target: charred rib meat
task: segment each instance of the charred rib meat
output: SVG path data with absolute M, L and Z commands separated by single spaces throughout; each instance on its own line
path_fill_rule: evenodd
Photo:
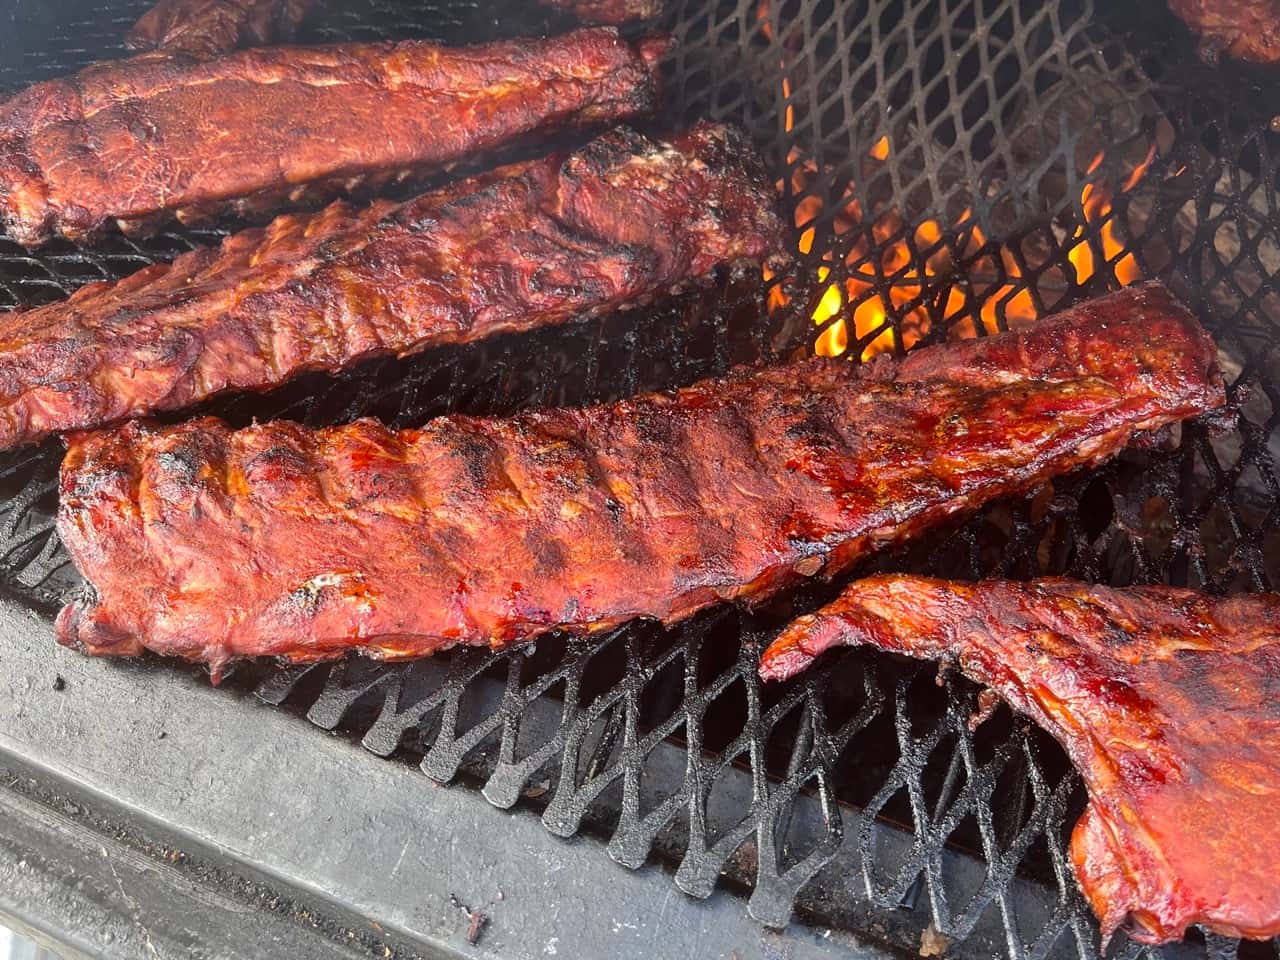
M 542 5 L 571 13 L 583 22 L 590 23 L 619 25 L 628 22 L 654 19 L 662 13 L 663 0 L 538 0 Z
M 1280 879 L 1274 856 L 1280 845 L 1280 762 L 1280 596 L 1214 597 L 1164 586 L 1115 589 L 1062 580 L 967 585 L 907 576 L 884 576 L 853 583 L 835 603 L 792 624 L 766 652 L 759 671 L 767 679 L 785 678 L 802 670 L 824 650 L 841 645 L 868 645 L 913 657 L 955 662 L 965 674 L 989 687 L 1056 737 L 1084 776 L 1091 800 L 1072 836 L 1072 865 L 1107 937 L 1122 925 L 1138 940 L 1156 944 L 1181 938 L 1187 926 L 1196 922 L 1227 936 L 1266 938 L 1280 933 Z
M 207 58 L 242 47 L 288 42 L 294 38 L 298 26 L 314 4 L 313 0 L 162 0 L 138 20 L 127 37 L 128 46 L 138 50 L 159 49 Z
M 254 212 L 446 166 L 466 156 L 568 126 L 612 122 L 650 111 L 655 101 L 654 63 L 666 41 L 623 42 L 610 27 L 594 27 L 549 39 L 502 42 L 452 49 L 420 41 L 246 50 L 206 60 L 158 52 L 89 67 L 73 77 L 37 84 L 0 105 L 0 212 L 14 240 L 29 246 L 59 235 L 81 240 L 113 221 L 128 231 L 144 231 L 173 216 L 189 221 L 229 210 Z
M 1222 52 L 1234 58 L 1261 64 L 1273 64 L 1280 60 L 1280 0 L 1168 0 L 1172 11 L 1201 37 L 1200 55 L 1208 62 L 1216 62 Z
M 433 346 L 559 323 L 574 316 L 614 308 L 705 278 L 719 265 L 777 258 L 787 246 L 772 186 L 743 136 L 723 125 L 702 125 L 667 144 L 618 128 L 575 152 L 496 171 L 399 204 L 383 200 L 357 210 L 341 200 L 315 214 L 282 216 L 269 225 L 230 236 L 220 248 L 200 249 L 112 284 L 82 288 L 67 301 L 0 318 L 0 448 L 153 411 L 178 409 L 223 391 L 268 389 L 303 371 L 335 371 L 371 354 L 411 354 Z
M 1191 315 L 1158 286 L 1148 284 L 1065 312 L 1022 332 L 926 349 L 864 368 L 824 357 L 772 369 L 741 371 L 691 387 L 584 409 L 546 409 L 503 419 L 450 416 L 398 433 L 370 420 L 316 431 L 281 421 L 236 431 L 211 418 L 167 428 L 134 421 L 116 430 L 72 437 L 62 471 L 59 533 L 93 592 L 58 617 L 60 639 L 95 654 L 137 654 L 145 648 L 220 665 L 233 658 L 268 655 L 306 662 L 356 650 L 387 658 L 421 657 L 455 644 L 500 646 L 557 628 L 586 633 L 645 616 L 673 623 L 721 599 L 762 598 L 805 576 L 845 568 L 859 556 L 998 497 L 1114 454 L 1134 435 L 1224 404 L 1213 344 Z
M 137 22 L 128 36 L 128 46 L 138 50 L 161 49 L 208 57 L 242 47 L 288 42 L 293 39 L 301 22 L 315 5 L 313 0 L 162 0 Z M 662 13 L 663 0 L 539 0 L 540 4 L 574 15 L 583 23 L 616 25 L 654 19 Z

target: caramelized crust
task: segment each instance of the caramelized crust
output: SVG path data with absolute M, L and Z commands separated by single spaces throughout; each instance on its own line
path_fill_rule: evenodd
M 1026 490 L 1054 475 L 1111 456 L 1135 434 L 1224 404 L 1213 346 L 1197 322 L 1160 287 L 1151 284 L 1064 312 L 1025 332 L 931 348 L 868 368 L 822 357 L 778 368 L 740 371 L 684 389 L 587 408 L 534 411 L 501 420 L 449 415 L 416 430 L 392 431 L 373 421 L 316 430 L 281 421 L 236 431 L 211 418 L 167 428 L 135 421 L 115 430 L 72 437 L 62 471 L 58 532 L 93 589 L 58 617 L 60 639 L 94 654 L 138 654 L 145 648 L 220 665 L 235 657 L 274 656 L 300 661 L 334 657 L 352 649 L 392 659 L 424 656 L 454 644 L 501 646 L 557 628 L 590 633 L 642 615 L 673 623 L 721 599 L 761 599 L 808 575 L 845 568 L 859 556 L 1002 495 Z
M 1265 594 L 1224 599 L 1167 587 L 1115 589 L 1062 580 L 961 584 L 908 576 L 881 576 L 853 583 L 836 602 L 793 623 L 766 651 L 759 672 L 767 679 L 782 679 L 803 670 L 821 652 L 838 645 L 868 645 L 909 656 L 953 663 L 1057 737 L 1085 778 L 1090 800 L 1072 836 L 1071 857 L 1081 884 L 1108 937 L 1121 925 L 1139 941 L 1155 944 L 1180 939 L 1189 924 L 1201 924 L 1224 935 L 1264 938 L 1280 934 L 1280 873 L 1276 865 L 1280 831 L 1280 596 Z
M 498 333 L 536 328 L 635 302 L 705 278 L 719 265 L 781 257 L 786 233 L 774 210 L 774 190 L 743 136 L 721 125 L 702 125 L 667 144 L 618 128 L 575 152 L 501 170 L 398 205 L 384 200 L 358 210 L 341 201 L 314 215 L 284 215 L 265 228 L 246 230 L 227 239 L 220 248 L 200 249 L 117 282 L 82 288 L 67 301 L 0 318 L 0 448 L 149 412 L 178 409 L 227 390 L 261 390 L 308 370 L 334 371 L 373 354 L 409 354 L 437 344 L 478 340 Z
M 294 37 L 298 26 L 314 5 L 314 0 L 162 0 L 140 18 L 127 36 L 127 45 L 136 50 L 162 49 L 207 58 L 242 47 L 290 42 Z
M 609 24 L 618 25 L 629 22 L 655 19 L 661 14 L 664 6 L 663 0 L 537 0 L 544 6 L 555 8 L 572 14 L 585 23 Z
M 227 211 L 255 212 L 378 184 L 396 176 L 439 169 L 461 158 L 569 126 L 608 123 L 650 112 L 655 100 L 653 65 L 665 42 L 651 39 L 634 46 L 619 39 L 614 28 L 597 26 L 558 37 L 449 48 L 421 41 L 247 50 L 205 60 L 159 52 L 91 66 L 71 77 L 35 85 L 0 105 L 0 212 L 12 238 L 31 247 L 58 235 L 81 241 L 113 221 L 127 231 L 145 231 L 175 216 L 188 222 Z
M 1280 0 L 1168 0 L 1171 10 L 1202 38 L 1201 55 L 1207 61 L 1216 62 L 1222 51 L 1237 59 L 1263 64 L 1271 64 L 1280 60 Z

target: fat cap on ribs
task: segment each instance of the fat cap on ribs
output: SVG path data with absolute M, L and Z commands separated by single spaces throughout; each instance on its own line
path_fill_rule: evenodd
M 1120 926 L 1145 944 L 1179 940 L 1191 923 L 1226 935 L 1265 938 L 1280 934 L 1280 762 L 1280 596 L 1269 594 L 1220 598 L 1171 587 L 1116 589 L 1066 580 L 964 584 L 910 576 L 878 576 L 852 583 L 832 604 L 789 625 L 764 654 L 759 672 L 766 680 L 792 677 L 833 646 L 858 645 L 954 664 L 1037 722 L 1060 742 L 1085 778 L 1090 802 L 1072 835 L 1070 859 L 1107 938 Z

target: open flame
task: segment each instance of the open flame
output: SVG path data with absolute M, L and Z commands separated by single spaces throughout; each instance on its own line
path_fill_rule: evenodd
M 1124 253 L 1125 245 L 1116 235 L 1116 221 L 1112 207 L 1113 196 L 1101 185 L 1090 181 L 1082 190 L 1081 200 L 1086 223 L 1100 223 L 1099 238 L 1107 263 L 1112 265 L 1115 277 L 1121 284 L 1127 286 L 1141 279 L 1141 272 L 1133 253 Z M 1075 269 L 1077 282 L 1082 283 L 1095 274 L 1094 251 L 1088 241 L 1080 241 L 1069 251 L 1068 258 Z M 1122 193 L 1128 193 L 1143 179 L 1155 156 L 1156 148 L 1153 143 L 1145 158 L 1128 176 L 1121 188 Z M 1105 156 L 1099 151 L 1086 172 L 1091 175 L 1097 171 Z M 1084 228 L 1079 228 L 1075 237 L 1083 236 Z
M 848 189 L 832 225 L 837 237 L 854 234 L 844 261 L 843 280 L 827 281 L 832 272 L 830 253 L 817 269 L 818 284 L 827 284 L 812 313 L 813 324 L 824 328 L 814 342 L 815 353 L 837 357 L 856 347 L 862 360 L 894 348 L 897 335 L 890 322 L 890 309 L 902 317 L 902 348 L 909 349 L 929 331 L 936 316 L 946 320 L 966 316 L 952 327 L 956 336 L 977 336 L 972 312 L 988 332 L 997 332 L 997 310 L 1013 325 L 1036 319 L 1038 311 L 1028 288 L 1021 283 L 1025 271 L 1013 249 L 1006 245 L 989 251 L 987 238 L 966 209 L 947 232 L 937 219 L 927 219 L 912 228 L 893 208 L 868 221 Z M 1094 179 L 1083 187 L 1080 200 L 1085 222 L 1063 241 L 1074 276 L 1066 279 L 1083 285 L 1101 269 L 1110 269 L 1120 285 L 1129 285 L 1143 278 L 1137 261 L 1121 238 L 1114 206 L 1115 194 L 1105 181 Z M 812 162 L 799 162 L 798 151 L 792 150 L 792 194 L 801 196 L 794 213 L 801 254 L 811 253 L 816 236 L 816 221 L 823 211 L 823 200 L 805 191 L 817 172 Z M 1144 178 L 1155 156 L 1154 144 L 1144 160 L 1126 178 L 1119 191 L 1129 192 Z M 884 136 L 868 152 L 875 161 L 887 160 L 892 145 Z M 779 284 L 770 291 L 770 311 L 785 308 L 789 299 Z M 1105 159 L 1100 151 L 1085 171 L 1092 177 Z M 956 254 L 966 263 L 963 277 L 959 276 L 954 261 Z M 951 244 L 942 242 L 949 232 Z
M 824 327 L 813 343 L 816 354 L 842 356 L 854 346 L 862 360 L 895 348 L 898 335 L 889 321 L 890 311 L 901 317 L 902 348 L 909 349 L 930 331 L 935 315 L 947 322 L 965 317 L 950 327 L 956 337 L 978 336 L 977 322 L 989 333 L 998 331 L 998 311 L 1013 326 L 1036 319 L 1039 313 L 1029 289 L 1021 282 L 1025 272 L 1014 250 L 1006 245 L 989 251 L 987 238 L 966 209 L 948 231 L 934 218 L 910 227 L 895 208 L 879 214 L 869 222 L 848 188 L 832 223 L 836 237 L 854 234 L 839 279 L 831 280 L 833 261 L 829 252 L 817 269 L 818 285 L 826 284 L 811 315 L 815 326 Z M 1076 285 L 1084 284 L 1101 269 L 1109 269 L 1121 285 L 1131 285 L 1142 278 L 1140 266 L 1119 235 L 1113 190 L 1097 177 L 1083 187 L 1080 198 L 1085 222 L 1063 240 Z M 800 254 L 810 254 L 816 238 L 816 222 L 823 212 L 823 200 L 807 191 L 817 172 L 816 165 L 793 148 L 787 159 L 791 174 L 791 194 L 801 198 L 793 211 Z M 1154 143 L 1143 161 L 1134 168 L 1121 185 L 1120 193 L 1131 191 L 1146 175 L 1157 152 Z M 790 132 L 796 124 L 784 59 L 782 86 L 785 130 Z M 768 0 L 759 0 L 756 13 L 765 39 L 774 40 Z M 871 161 L 885 162 L 893 148 L 886 134 L 867 151 Z M 769 291 L 770 312 L 787 307 L 788 296 L 779 283 Z M 1105 159 L 1100 151 L 1085 170 L 1093 178 Z M 966 266 L 961 276 L 954 261 L 957 253 Z M 765 281 L 775 279 L 766 268 Z

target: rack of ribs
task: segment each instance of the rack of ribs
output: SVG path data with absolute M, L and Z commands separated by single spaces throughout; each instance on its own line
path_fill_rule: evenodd
M 555 629 L 588 634 L 643 616 L 673 624 L 722 599 L 760 600 L 807 576 L 838 572 L 869 552 L 1005 495 L 1029 490 L 1057 474 L 1111 457 L 1135 435 L 1224 405 L 1225 393 L 1213 344 L 1191 314 L 1159 286 L 1148 284 L 1073 308 L 1019 332 L 931 347 L 862 367 L 827 357 L 766 369 L 743 369 L 690 387 L 586 408 L 537 410 L 502 419 L 447 415 L 416 429 L 393 431 L 370 419 L 319 430 L 276 421 L 237 431 L 210 417 L 170 427 L 135 421 L 111 431 L 71 436 L 62 470 L 58 531 L 91 589 L 60 612 L 60 640 L 94 654 L 135 655 L 147 649 L 210 663 L 217 673 L 234 657 L 272 656 L 307 662 L 356 650 L 388 659 L 417 658 L 456 644 L 501 646 Z
M 619 25 L 628 22 L 650 20 L 657 18 L 663 12 L 664 0 L 537 0 L 544 6 L 570 13 L 583 22 L 590 23 Z
M 791 624 L 765 652 L 759 671 L 766 680 L 796 675 L 825 650 L 842 645 L 861 645 L 955 665 L 1051 733 L 1065 749 L 1086 781 L 1090 801 L 1071 838 L 1071 859 L 1081 886 L 1102 924 L 1105 939 L 1122 926 L 1136 939 L 1152 944 L 1178 940 L 1193 922 L 1225 935 L 1264 938 L 1280 934 L 1280 874 L 1275 863 L 1280 837 L 1280 595 L 1219 598 L 1168 586 L 1115 589 L 1064 580 L 962 584 L 909 576 L 881 576 L 855 582 L 832 604 Z
M 451 48 L 421 41 L 249 49 L 206 60 L 162 51 L 90 66 L 72 77 L 39 83 L 0 104 L 0 218 L 16 241 L 32 247 L 60 235 L 76 241 L 90 238 L 112 222 L 127 232 L 145 232 L 172 218 L 194 223 L 225 212 L 258 213 L 286 204 L 310 203 L 359 189 L 368 191 L 395 178 L 437 171 L 469 157 L 571 127 L 609 124 L 650 112 L 655 102 L 655 63 L 667 44 L 661 37 L 626 43 L 612 27 L 591 27 L 560 36 Z
M 314 0 L 162 0 L 138 20 L 127 36 L 127 45 L 134 50 L 162 50 L 185 53 L 197 57 L 211 57 L 237 48 L 289 42 L 293 39 L 300 23 L 314 5 Z
M 1168 0 L 1172 11 L 1201 37 L 1200 54 L 1207 62 L 1215 63 L 1223 52 L 1237 59 L 1262 64 L 1273 64 L 1280 60 L 1280 0 Z
M 706 123 L 665 144 L 619 127 L 576 151 L 498 170 L 401 203 L 383 200 L 359 209 L 339 200 L 319 213 L 281 216 L 269 225 L 232 235 L 218 248 L 199 249 L 121 280 L 82 288 L 67 301 L 0 317 L 0 448 L 151 412 L 181 408 L 228 390 L 265 390 L 309 370 L 335 372 L 373 354 L 408 355 L 438 344 L 475 341 L 504 332 L 528 330 L 631 304 L 706 279 L 721 265 L 769 261 L 780 267 L 787 244 L 772 185 L 744 137 L 730 128 Z

